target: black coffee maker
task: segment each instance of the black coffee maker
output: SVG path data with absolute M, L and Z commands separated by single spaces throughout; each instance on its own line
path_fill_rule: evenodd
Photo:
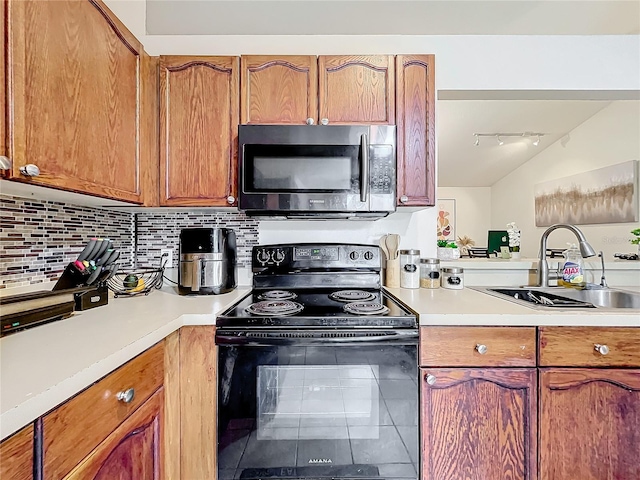
M 187 228 L 180 231 L 179 293 L 183 295 L 192 294 L 220 294 L 228 292 L 236 288 L 237 269 L 236 252 L 236 235 L 232 229 L 222 228 Z

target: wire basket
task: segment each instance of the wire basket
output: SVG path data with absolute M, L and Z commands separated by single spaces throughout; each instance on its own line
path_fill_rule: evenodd
M 121 272 L 117 273 L 108 280 L 107 285 L 109 289 L 113 292 L 115 297 L 124 296 L 134 296 L 142 294 L 147 295 L 154 289 L 160 289 L 163 284 L 164 268 L 160 268 L 140 269 L 127 272 Z

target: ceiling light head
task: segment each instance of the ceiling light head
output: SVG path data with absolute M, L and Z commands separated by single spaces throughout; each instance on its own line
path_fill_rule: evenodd
M 498 145 L 502 146 L 503 144 L 504 146 L 504 142 L 501 138 L 500 135 L 497 135 L 497 139 Z
M 533 144 L 534 146 L 538 146 L 540 142 L 540 135 L 537 135 L 536 141 L 535 139 L 533 142 Z
M 475 146 L 479 146 L 479 137 L 476 133 L 475 136 L 475 140 L 474 144 Z

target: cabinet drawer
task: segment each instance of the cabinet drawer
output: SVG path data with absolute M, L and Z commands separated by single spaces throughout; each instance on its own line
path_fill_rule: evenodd
M 53 479 L 62 478 L 112 432 L 134 411 L 163 384 L 164 349 L 162 341 L 74 397 L 44 417 L 44 479 Z M 129 402 L 118 400 L 117 394 L 134 388 L 134 398 Z
M 539 353 L 539 366 L 596 366 L 636 367 L 640 366 L 640 328 L 633 328 L 611 327 L 607 328 L 597 327 L 540 327 L 539 340 L 540 344 Z
M 535 327 L 421 327 L 420 349 L 421 365 L 426 366 L 528 366 L 535 367 L 535 354 L 536 340 Z

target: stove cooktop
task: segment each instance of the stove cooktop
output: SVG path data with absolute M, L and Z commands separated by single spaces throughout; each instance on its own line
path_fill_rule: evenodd
M 253 291 L 219 316 L 216 323 L 218 327 L 295 327 L 376 327 L 417 328 L 417 320 L 414 314 L 385 292 L 380 290 L 349 290 L 344 296 L 336 295 L 337 290 L 311 289 L 296 289 L 290 291 L 294 296 L 286 295 L 280 290 L 274 295 L 270 295 L 268 291 Z

